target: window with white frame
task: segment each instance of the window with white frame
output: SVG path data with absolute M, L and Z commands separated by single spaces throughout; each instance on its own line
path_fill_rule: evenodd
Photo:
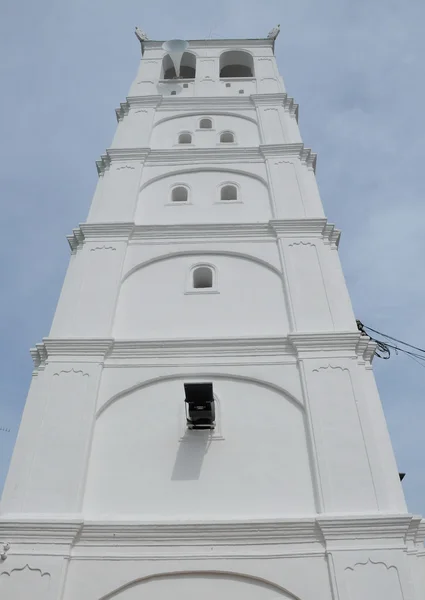
M 188 132 L 183 132 L 179 134 L 178 141 L 179 144 L 191 144 L 192 142 L 192 134 Z
M 202 118 L 199 123 L 199 128 L 202 129 L 212 129 L 212 120 L 209 118 Z
M 171 201 L 177 203 L 188 202 L 188 188 L 184 186 L 180 185 L 175 187 L 174 187 L 171 192 Z
M 225 131 L 220 134 L 220 143 L 234 143 L 235 139 L 234 134 L 230 131 Z
M 227 185 L 223 185 L 220 189 L 220 200 L 223 201 L 234 201 L 238 200 L 238 189 L 236 185 L 232 184 L 225 184 Z

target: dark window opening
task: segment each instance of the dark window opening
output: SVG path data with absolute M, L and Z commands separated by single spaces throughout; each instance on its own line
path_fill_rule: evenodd
M 201 266 L 196 268 L 193 272 L 193 289 L 201 289 L 212 288 L 213 282 L 213 272 L 211 268 L 205 266 Z
M 212 129 L 212 123 L 211 119 L 206 118 L 200 120 L 200 129 Z
M 177 187 L 172 190 L 172 201 L 175 202 L 186 202 L 188 199 L 188 191 L 186 187 L 180 186 L 181 187 Z
M 254 77 L 254 72 L 253 57 L 249 53 L 241 51 L 229 51 L 223 53 L 220 58 L 220 77 L 224 78 L 233 77 L 231 78 L 246 77 Z
M 192 143 L 192 135 L 189 133 L 183 133 L 179 135 L 178 142 L 180 144 L 188 144 Z
M 176 95 L 176 91 L 171 91 L 171 95 Z
M 220 136 L 220 142 L 223 143 L 230 143 L 234 142 L 234 136 L 232 132 L 223 132 Z
M 220 199 L 226 201 L 237 200 L 237 190 L 236 186 L 232 185 L 226 185 L 221 188 L 221 190 Z

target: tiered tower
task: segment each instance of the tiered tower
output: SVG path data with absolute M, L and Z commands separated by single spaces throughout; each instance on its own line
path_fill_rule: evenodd
M 192 40 L 183 58 L 179 79 L 161 41 L 143 41 L 140 68 L 125 103 L 117 110 L 118 128 L 111 147 L 98 163 L 99 181 L 87 220 L 70 235 L 71 260 L 50 334 L 33 351 L 35 371 L 1 504 L 0 531 L 0 597 L 6 600 L 134 600 L 138 599 L 221 600 L 423 600 L 425 589 L 424 521 L 407 511 L 371 365 L 375 344 L 358 332 L 338 256 L 339 232 L 326 221 L 315 178 L 315 156 L 302 144 L 297 122 L 297 106 L 287 94 L 276 64 L 273 39 L 237 40 Z

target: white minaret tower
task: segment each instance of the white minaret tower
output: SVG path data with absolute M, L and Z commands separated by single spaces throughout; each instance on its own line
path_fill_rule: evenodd
M 266 39 L 175 42 L 147 41 L 141 31 L 142 61 L 128 97 L 117 111 L 118 127 L 111 147 L 98 162 L 99 181 L 87 221 L 70 235 L 71 261 L 50 334 L 33 351 L 35 371 L 1 504 L 0 529 L 0 598 L 7 600 L 154 600 L 171 598 L 179 600 L 423 600 L 425 593 L 424 520 L 408 514 L 371 366 L 375 345 L 358 332 L 338 257 L 339 232 L 326 221 L 315 178 L 315 155 L 302 144 L 297 122 L 297 105 L 287 95 L 274 58 L 274 35 Z

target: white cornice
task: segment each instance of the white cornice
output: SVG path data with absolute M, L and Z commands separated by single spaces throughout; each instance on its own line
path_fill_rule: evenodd
M 115 340 L 107 359 L 132 358 L 157 358 L 198 357 L 268 357 L 273 356 L 294 357 L 294 352 L 287 338 L 279 336 L 269 337 L 218 338 L 204 339 L 193 338 L 146 340 Z
M 127 97 L 125 102 L 120 104 L 119 108 L 115 109 L 116 117 L 118 122 L 122 120 L 128 113 L 131 108 L 143 107 L 144 108 L 157 108 L 161 102 L 163 96 L 159 95 L 154 95 L 150 96 L 141 96 Z
M 291 114 L 295 115 L 295 116 L 298 121 L 298 110 L 299 108 L 292 97 L 290 97 L 285 93 L 277 93 L 273 94 L 251 94 L 251 100 L 255 106 L 282 106 Z
M 133 359 L 207 357 L 255 357 L 261 359 L 267 357 L 294 358 L 359 358 L 371 360 L 360 353 L 365 350 L 359 344 L 360 334 L 355 332 L 329 332 L 327 333 L 291 333 L 287 336 L 194 338 L 155 339 L 135 340 L 116 340 L 112 338 L 46 338 L 31 351 L 35 368 L 43 367 L 49 359 L 57 358 L 62 361 L 65 356 L 69 361 L 83 362 L 101 362 L 109 360 L 135 358 Z
M 316 166 L 317 154 L 313 153 L 310 149 L 304 147 L 304 144 L 300 143 L 292 144 L 278 144 L 260 145 L 259 147 L 261 152 L 265 158 L 279 158 L 283 156 L 295 156 L 308 166 L 315 170 Z
M 131 237 L 132 241 L 148 240 L 151 242 L 155 240 L 160 241 L 182 240 L 191 241 L 209 240 L 250 239 L 254 238 L 264 240 L 275 241 L 275 237 L 268 223 L 220 223 L 216 224 L 181 224 L 159 225 L 136 225 L 133 230 Z
M 50 518 L 43 518 L 43 515 L 33 515 L 32 517 L 16 515 L 7 515 L 0 518 L 0 539 L 5 539 L 16 544 L 28 543 L 32 544 L 43 543 L 72 544 L 81 529 L 83 522 L 82 518 L 69 519 L 66 517 L 57 516 Z
M 143 522 L 136 520 L 83 521 L 80 515 L 73 519 L 57 516 L 51 518 L 47 516 L 8 515 L 0 519 L 0 538 L 7 540 L 12 545 L 41 544 L 54 544 L 73 545 L 78 548 L 97 547 L 114 547 L 118 556 L 122 553 L 122 547 L 157 548 L 198 547 L 201 552 L 203 547 L 210 545 L 219 546 L 255 546 L 259 555 L 264 552 L 263 545 L 274 546 L 276 552 L 283 552 L 278 546 L 304 545 L 304 552 L 313 551 L 312 545 L 318 550 L 337 548 L 355 548 L 374 547 L 397 547 L 409 549 L 412 545 L 412 535 L 417 545 L 422 543 L 421 521 L 409 514 L 393 515 L 364 515 L 342 517 L 326 516 L 286 519 L 214 521 L 197 521 L 181 520 L 173 522 Z
M 188 163 L 192 164 L 203 163 L 228 165 L 229 163 L 252 162 L 262 162 L 265 160 L 257 147 L 235 147 L 227 148 L 223 147 L 207 148 L 178 148 L 166 150 L 151 150 L 145 164 L 172 165 L 182 163 Z
M 188 40 L 191 49 L 220 48 L 225 49 L 231 47 L 241 49 L 251 47 L 262 47 L 269 48 L 274 46 L 274 38 L 268 38 L 239 39 L 231 38 L 233 39 L 208 39 Z M 147 40 L 142 42 L 146 49 L 162 49 L 162 45 L 166 40 Z
M 194 97 L 172 96 L 163 96 L 161 102 L 158 108 L 158 112 L 177 109 L 190 111 L 197 110 L 208 110 L 219 109 L 224 110 L 228 109 L 239 110 L 254 109 L 250 96 L 244 96 L 240 96 Z
M 140 225 L 129 222 L 92 223 L 80 224 L 67 239 L 73 253 L 86 241 L 141 241 L 146 240 L 158 242 L 176 240 L 196 241 L 240 239 L 260 239 L 264 241 L 274 241 L 278 238 L 306 238 L 317 237 L 323 239 L 326 243 L 337 244 L 340 232 L 324 218 L 296 219 L 274 220 L 263 223 L 229 223 L 193 224 Z
M 289 157 L 298 159 L 304 164 L 311 168 L 315 168 L 316 155 L 301 143 L 297 144 L 264 145 L 249 147 L 183 148 L 158 149 L 144 148 L 109 148 L 96 163 L 98 174 L 102 175 L 110 166 L 112 162 L 132 162 L 163 165 L 183 163 L 220 163 L 226 165 L 232 162 L 236 163 L 245 162 L 261 162 L 266 159 L 274 158 Z
M 403 515 L 379 515 L 344 517 L 321 517 L 317 519 L 317 522 L 327 546 L 332 545 L 355 545 L 361 547 L 361 542 L 365 540 L 376 540 L 376 542 L 393 541 L 398 540 L 399 544 L 405 545 L 410 526 L 412 519 L 412 515 L 405 514 Z
M 79 247 L 83 245 L 84 241 L 97 240 L 102 239 L 100 240 L 110 241 L 115 240 L 117 241 L 128 240 L 134 225 L 133 223 L 119 222 L 112 223 L 108 223 L 90 224 L 91 223 L 80 224 L 78 228 L 73 229 L 72 235 L 66 236 L 72 253 L 75 253 Z
M 329 244 L 338 246 L 341 233 L 333 224 L 329 224 L 326 218 L 311 218 L 307 219 L 292 219 L 270 220 L 269 223 L 277 238 L 286 237 L 288 238 L 293 237 L 302 238 L 321 237 Z
M 283 106 L 290 114 L 294 114 L 298 119 L 298 107 L 293 98 L 284 93 L 278 93 L 274 94 L 255 94 L 247 96 L 185 97 L 172 97 L 159 95 L 151 96 L 131 96 L 127 97 L 125 102 L 120 104 L 120 107 L 115 110 L 118 122 L 133 108 L 154 108 L 159 112 L 173 110 L 177 108 L 182 111 L 204 110 L 241 110 L 252 109 L 258 106 Z
M 357 357 L 357 346 L 360 336 L 360 332 L 354 332 L 348 331 L 345 332 L 289 333 L 288 338 L 293 345 L 300 359 L 301 358 L 324 358 L 328 357 L 351 358 Z
M 101 175 L 109 168 L 112 161 L 120 162 L 127 161 L 136 161 L 139 163 L 143 163 L 147 158 L 150 152 L 150 148 L 113 148 L 105 150 L 106 152 L 96 163 L 98 174 Z

